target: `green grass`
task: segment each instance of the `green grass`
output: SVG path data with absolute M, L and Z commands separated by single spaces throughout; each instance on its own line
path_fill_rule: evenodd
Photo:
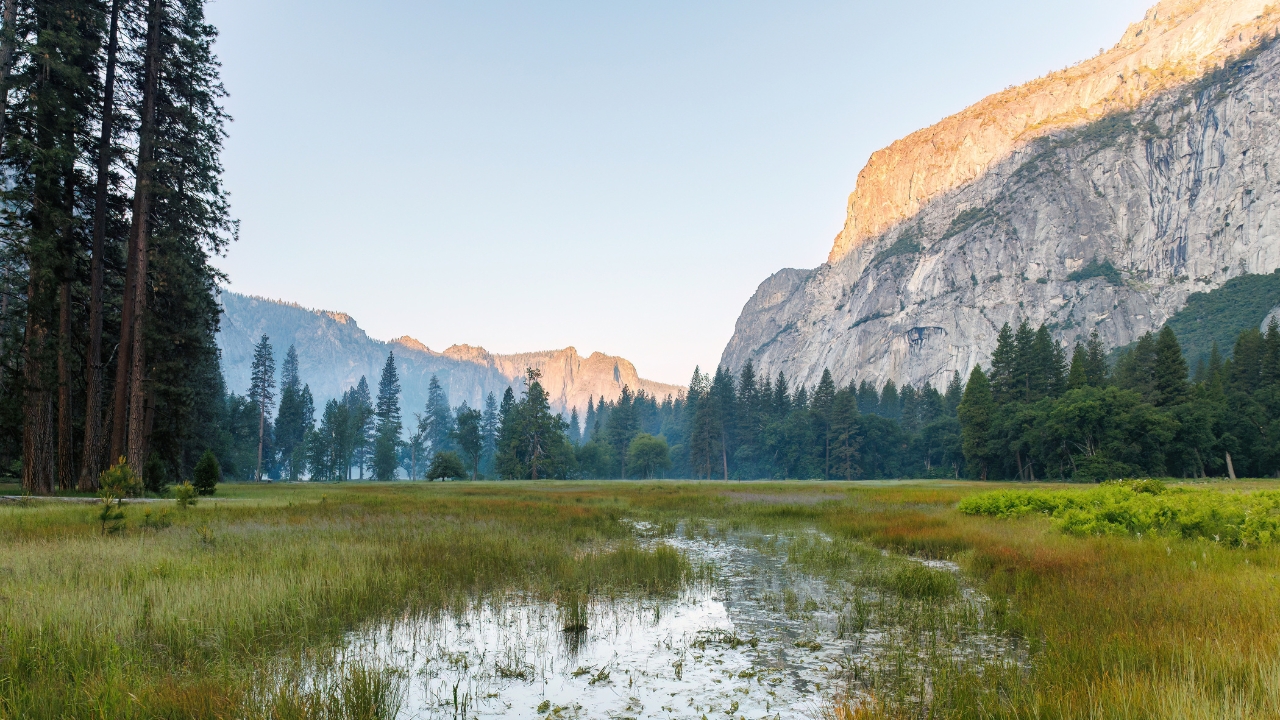
M 217 495 L 186 511 L 153 503 L 151 527 L 143 526 L 143 506 L 128 505 L 125 531 L 103 536 L 91 506 L 41 502 L 0 507 L 0 718 L 389 718 L 408 680 L 391 669 L 357 665 L 333 667 L 317 683 L 286 682 L 330 656 L 347 632 L 400 614 L 458 608 L 518 596 L 557 601 L 571 620 L 582 598 L 672 594 L 696 572 L 681 555 L 640 543 L 630 519 L 652 522 L 651 534 L 762 531 L 776 536 L 777 547 L 798 569 L 844 582 L 840 626 L 852 633 L 872 622 L 893 627 L 902 653 L 847 670 L 848 687 L 876 697 L 871 707 L 838 702 L 827 709 L 831 717 L 1145 718 L 1280 717 L 1280 547 L 1239 545 L 1178 533 L 1066 534 L 1052 513 L 1011 511 L 1000 517 L 960 513 L 961 500 L 993 490 L 990 484 L 956 482 L 882 483 L 666 483 L 503 483 L 220 486 Z M 991 633 L 1018 645 L 1020 663 L 958 658 L 951 651 L 976 633 Z M 1199 497 L 1225 507 L 1274 483 L 1238 483 L 1144 495 L 1137 499 Z M 929 567 L 880 550 L 959 562 L 966 579 Z M 784 594 L 777 601 L 790 612 L 812 612 L 808 599 Z M 990 598 L 978 606 L 959 590 L 971 584 Z M 1033 486 L 1034 491 L 1075 492 L 1063 486 Z

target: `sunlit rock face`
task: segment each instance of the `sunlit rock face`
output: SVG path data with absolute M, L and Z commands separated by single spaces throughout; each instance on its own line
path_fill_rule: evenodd
M 811 386 L 828 367 L 838 380 L 944 385 L 953 373 L 987 363 L 1002 323 L 1045 323 L 1068 345 L 1096 329 L 1108 345 L 1124 345 L 1160 325 L 1183 305 L 1189 293 L 1215 288 L 1236 275 L 1280 268 L 1280 218 L 1276 212 L 1280 178 L 1269 165 L 1280 160 L 1280 47 L 1273 43 L 1278 16 L 1258 1 L 1161 3 L 1112 50 L 1065 72 L 998 94 L 875 155 L 860 176 L 845 225 L 827 263 L 812 271 L 784 270 L 765 281 L 744 309 L 721 363 L 736 371 L 749 359 L 770 376 L 780 371 Z
M 1131 26 L 1115 47 L 1075 66 L 991 96 L 933 126 L 914 133 L 873 154 L 858 178 L 856 188 L 849 198 L 847 220 L 830 253 L 829 262 L 837 262 L 858 247 L 916 215 L 927 203 L 981 176 L 1012 153 L 1036 139 L 1117 113 L 1130 111 L 1150 99 L 1204 75 L 1274 32 L 1280 12 L 1267 0 L 1166 0 L 1150 10 L 1142 21 Z
M 509 355 L 492 354 L 483 348 L 457 344 L 439 353 L 407 335 L 385 342 L 371 338 L 345 313 L 312 310 L 288 303 L 224 292 L 222 296 L 223 314 L 218 339 L 224 377 L 230 392 L 247 392 L 254 345 L 264 333 L 270 337 L 278 365 L 291 344 L 298 351 L 301 380 L 311 387 L 318 407 L 352 387 L 364 376 L 374 392 L 389 351 L 395 353 L 402 391 L 401 404 L 408 419 L 425 406 L 431 376 L 436 376 L 454 406 L 463 401 L 479 409 L 490 392 L 500 399 L 509 385 L 519 396 L 527 368 L 539 368 L 553 410 L 567 415 L 575 407 L 584 415 L 588 398 L 615 400 L 626 385 L 634 392 L 641 389 L 661 400 L 668 395 L 679 396 L 684 388 L 641 379 L 632 363 L 623 358 L 597 353 L 583 359 L 575 348 Z

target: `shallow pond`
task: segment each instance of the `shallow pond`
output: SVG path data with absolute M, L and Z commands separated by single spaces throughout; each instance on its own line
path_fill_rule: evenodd
M 394 668 L 404 683 L 400 718 L 770 718 L 819 717 L 823 703 L 837 693 L 850 691 L 852 679 L 899 649 L 901 629 L 879 625 L 869 603 L 884 593 L 798 573 L 774 539 L 762 535 L 659 538 L 685 552 L 692 562 L 714 566 L 716 580 L 697 583 L 672 600 L 597 601 L 589 605 L 586 631 L 566 632 L 563 611 L 554 604 L 528 601 L 486 604 L 462 613 L 409 618 L 352 637 L 339 658 Z M 988 634 L 962 631 L 944 649 L 954 656 L 999 657 L 1017 652 L 1002 639 Z M 983 599 L 967 589 L 957 600 L 969 617 L 980 617 Z M 899 650 L 894 662 L 910 665 L 914 660 Z M 954 565 L 931 563 L 953 573 Z

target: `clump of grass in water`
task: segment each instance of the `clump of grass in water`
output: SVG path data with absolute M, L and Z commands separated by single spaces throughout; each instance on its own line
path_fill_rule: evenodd
M 337 673 L 307 689 L 299 689 L 297 685 L 289 684 L 279 690 L 270 700 L 264 714 L 271 720 L 393 720 L 399 713 L 404 701 L 406 688 L 403 675 L 394 669 L 373 667 L 361 664 L 351 664 L 339 669 Z
M 577 634 L 585 633 L 589 628 L 590 597 L 587 591 L 579 589 L 572 589 L 563 593 L 560 604 L 560 609 L 563 625 L 563 632 Z

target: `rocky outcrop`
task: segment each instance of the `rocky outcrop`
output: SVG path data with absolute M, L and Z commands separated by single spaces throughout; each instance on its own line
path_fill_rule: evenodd
M 484 398 L 492 391 L 499 400 L 507 387 L 522 391 L 526 368 L 540 368 L 553 410 L 567 414 L 574 406 L 584 415 L 588 398 L 616 399 L 625 385 L 661 398 L 681 395 L 683 388 L 642 379 L 630 361 L 597 352 L 584 359 L 572 347 L 561 350 L 510 355 L 491 354 L 483 348 L 458 344 L 438 353 L 412 337 L 403 336 L 386 343 L 371 338 L 345 313 L 309 310 L 293 304 L 224 292 L 222 324 L 218 337 L 224 378 L 232 392 L 247 391 L 254 345 L 264 333 L 271 338 L 278 365 L 290 344 L 298 349 L 301 379 L 309 384 L 319 406 L 354 386 L 363 375 L 374 389 L 389 351 L 395 351 L 402 390 L 401 404 L 407 418 L 425 406 L 430 378 L 435 374 L 454 405 L 464 401 L 474 407 L 483 407 Z
M 1066 129 L 1037 127 L 1029 140 L 1023 111 L 1013 120 L 971 109 L 919 134 L 881 153 L 860 177 L 847 225 L 828 263 L 812 271 L 785 270 L 766 280 L 745 307 L 721 362 L 736 371 L 750 358 L 765 373 L 781 372 L 811 386 L 827 367 L 841 380 L 943 385 L 953 374 L 987 362 L 1002 323 L 1045 323 L 1068 345 L 1096 329 L 1110 346 L 1121 346 L 1162 325 L 1195 291 L 1212 289 L 1244 272 L 1269 272 L 1280 265 L 1280 49 L 1269 39 L 1277 29 L 1273 9 L 1241 1 L 1162 3 L 1118 47 L 1134 58 L 1165 57 L 1169 66 L 1186 69 L 1154 95 L 1143 94 L 1132 108 Z M 1085 73 L 1078 84 L 1055 76 L 1049 84 L 1076 98 L 1107 94 L 1098 73 Z M 995 97 L 1022 98 L 1032 107 L 1048 79 Z M 962 133 L 956 123 L 982 125 L 981 118 L 997 127 Z M 1062 117 L 1058 105 L 1027 117 Z M 974 108 L 1013 107 L 988 99 Z
M 836 263 L 854 249 L 915 215 L 929 202 L 987 173 L 992 167 L 1035 140 L 1066 128 L 1077 127 L 1115 113 L 1131 111 L 1149 99 L 1198 78 L 1274 33 L 1280 11 L 1267 0 L 1165 0 L 1149 11 L 1142 21 L 1131 26 L 1115 47 L 1075 66 L 991 96 L 933 126 L 910 135 L 873 154 L 848 201 L 847 220 L 830 253 L 829 262 Z

